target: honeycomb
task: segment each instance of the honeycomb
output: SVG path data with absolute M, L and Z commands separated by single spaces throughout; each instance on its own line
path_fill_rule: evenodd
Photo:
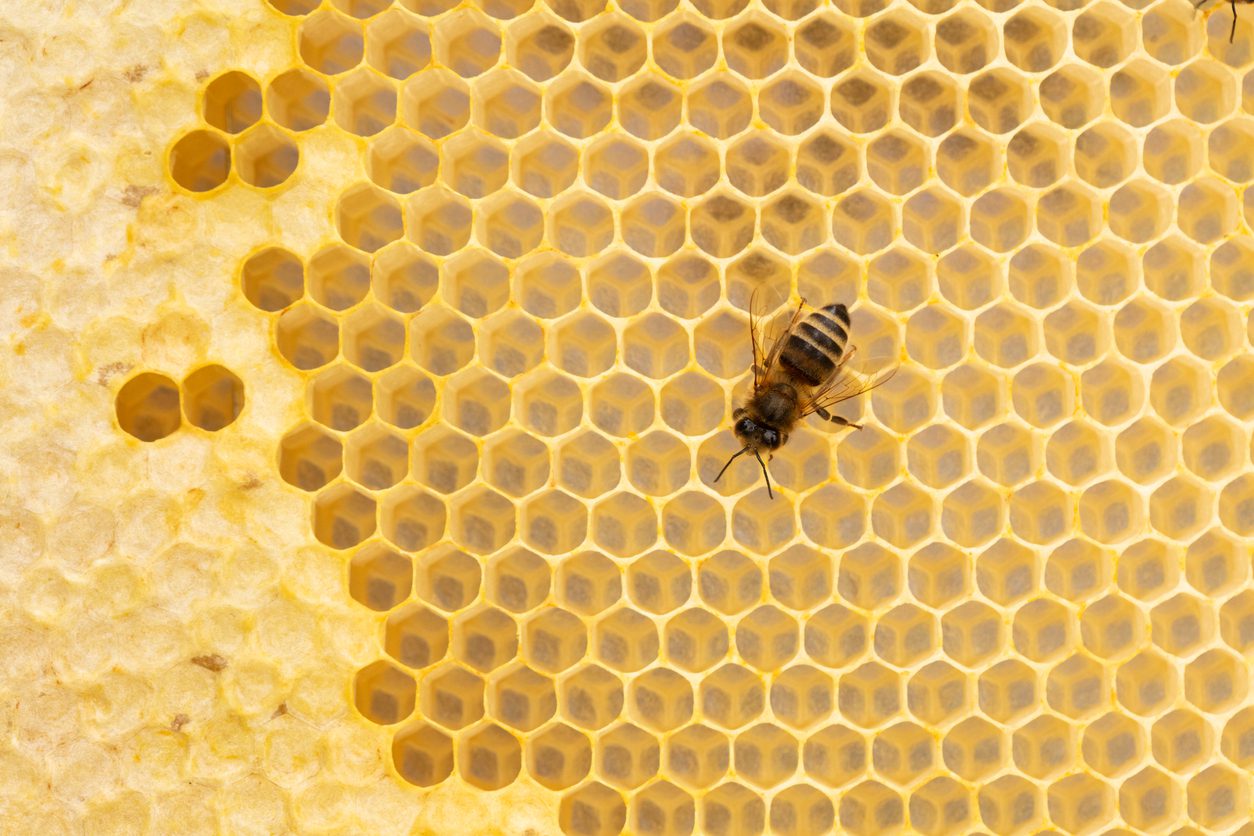
M 4 241 L 3 457 L 9 491 L 0 496 L 0 683 L 10 732 L 0 744 L 0 819 L 6 832 L 757 834 L 1250 832 L 1254 759 L 1254 440 L 1254 12 L 1185 0 L 393 0 L 237 0 L 99 9 L 0 8 L 6 127 Z M 898 368 L 890 382 L 840 408 L 861 431 L 807 423 L 769 462 L 774 501 L 753 461 L 713 478 L 736 448 L 727 417 L 751 389 L 749 318 L 753 298 L 850 304 L 858 350 Z

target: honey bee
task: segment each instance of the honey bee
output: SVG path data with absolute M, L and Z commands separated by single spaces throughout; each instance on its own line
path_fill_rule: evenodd
M 733 411 L 733 432 L 743 448 L 731 456 L 715 478 L 716 483 L 735 459 L 747 453 L 755 455 L 766 479 L 768 498 L 774 498 L 763 453 L 768 457 L 786 443 L 794 426 L 806 416 L 814 414 L 837 425 L 857 429 L 862 427 L 830 412 L 836 404 L 864 393 L 887 381 L 894 371 L 867 380 L 853 373 L 848 365 L 857 348 L 847 343 L 851 321 L 846 305 L 837 303 L 811 310 L 802 299 L 786 326 L 764 353 L 756 316 L 750 314 L 750 335 L 753 352 L 753 390 L 745 404 Z

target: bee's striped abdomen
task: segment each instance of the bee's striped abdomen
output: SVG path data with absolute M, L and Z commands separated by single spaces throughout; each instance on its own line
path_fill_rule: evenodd
M 824 382 L 835 372 L 847 343 L 850 320 L 845 304 L 833 304 L 811 312 L 796 327 L 788 337 L 780 355 L 780 363 L 788 368 L 804 382 L 811 386 L 817 386 Z

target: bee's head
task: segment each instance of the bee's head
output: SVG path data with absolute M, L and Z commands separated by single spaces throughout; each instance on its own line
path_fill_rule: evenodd
M 772 452 L 780 447 L 787 439 L 779 431 L 771 427 L 757 423 L 747 415 L 742 414 L 736 421 L 733 430 L 735 435 L 744 447 L 755 452 L 760 451 Z
M 737 439 L 743 445 L 741 450 L 731 456 L 715 478 L 716 483 L 736 458 L 746 453 L 752 453 L 759 463 L 766 481 L 768 496 L 773 498 L 769 475 L 760 451 L 766 450 L 769 458 L 771 452 L 778 449 L 788 438 L 774 428 L 754 421 L 742 408 L 734 413 L 735 422 L 733 431 Z

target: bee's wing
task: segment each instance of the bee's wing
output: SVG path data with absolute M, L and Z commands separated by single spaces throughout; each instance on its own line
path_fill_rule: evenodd
M 897 371 L 898 366 L 896 357 L 879 357 L 863 358 L 857 354 L 857 347 L 851 344 L 842 356 L 841 361 L 830 378 L 812 391 L 802 408 L 802 416 L 830 409 L 840 403 L 870 391 L 889 381 Z
M 768 327 L 768 331 L 765 343 L 767 347 L 763 358 L 762 344 L 758 336 L 756 323 L 761 317 L 751 314 L 751 328 L 754 338 L 754 382 L 755 390 L 765 381 L 777 360 L 788 337 L 803 317 L 807 305 L 802 299 L 791 315 L 781 314 L 775 316 Z

